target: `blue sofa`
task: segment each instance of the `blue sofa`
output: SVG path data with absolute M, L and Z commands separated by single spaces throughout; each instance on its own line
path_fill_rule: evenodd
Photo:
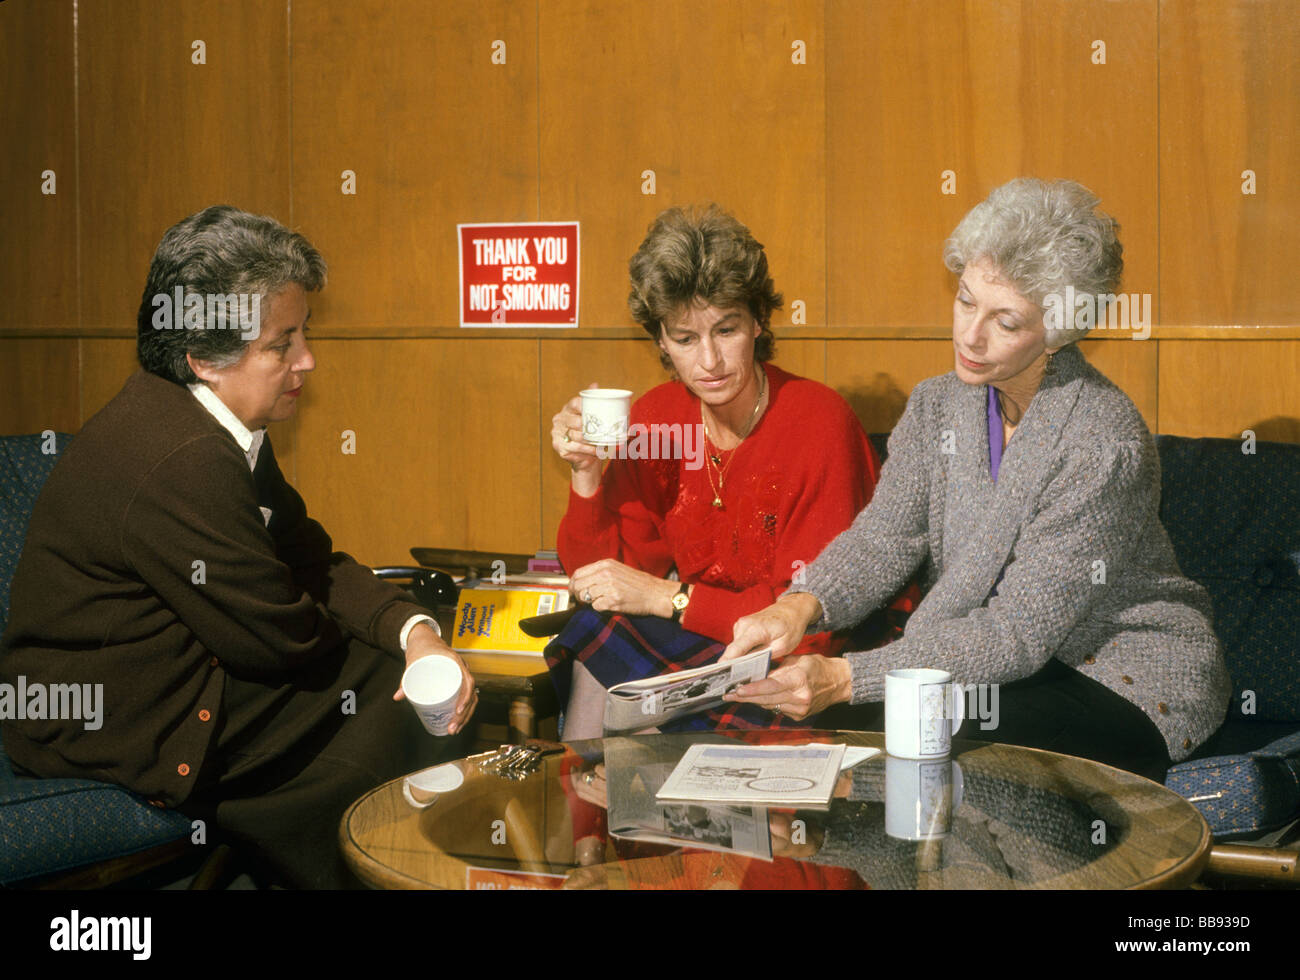
M 192 853 L 190 819 L 179 813 L 149 806 L 143 799 L 117 786 L 84 779 L 33 779 L 15 775 L 0 740 L 0 886 L 51 884 L 79 887 L 109 884 Z M 44 435 L 0 437 L 0 635 L 7 625 L 11 584 L 35 498 L 70 436 L 50 432 Z
M 1207 587 L 1235 688 L 1229 718 L 1220 731 L 1192 759 L 1171 768 L 1165 783 L 1195 803 L 1205 817 L 1218 842 L 1275 837 L 1300 818 L 1300 532 L 1300 445 L 1258 442 L 1252 455 L 1243 453 L 1241 441 L 1157 436 L 1163 471 L 1161 515 L 1185 573 Z M 39 780 L 15 776 L 0 744 L 0 885 L 23 883 L 125 856 L 158 854 L 187 841 L 191 828 L 187 817 L 148 806 L 142 799 L 119 788 L 87 780 Z M 55 460 L 48 436 L 0 437 L 0 632 L 7 621 L 10 584 L 35 499 Z M 883 459 L 886 436 L 871 437 Z M 61 451 L 69 437 L 59 434 L 55 445 Z
M 1184 573 L 1208 588 L 1216 624 L 1234 686 L 1226 724 L 1189 760 L 1172 767 L 1165 783 L 1200 808 L 1217 840 L 1253 839 L 1288 827 L 1300 816 L 1300 445 L 1260 442 L 1251 447 L 1239 440 L 1166 437 L 1157 437 L 1163 470 L 1161 515 Z

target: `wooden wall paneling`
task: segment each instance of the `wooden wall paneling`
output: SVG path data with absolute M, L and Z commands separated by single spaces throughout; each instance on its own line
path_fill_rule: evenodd
M 827 383 L 845 397 L 868 433 L 890 432 L 901 417 L 912 388 L 921 380 L 952 371 L 954 360 L 952 341 L 936 340 L 828 340 L 826 353 Z
M 79 70 L 83 325 L 103 332 L 135 318 L 152 254 L 165 230 L 184 217 L 213 204 L 230 204 L 289 223 L 289 144 L 286 4 L 251 0 L 195 0 L 173 5 L 140 0 L 80 0 Z M 196 40 L 206 44 L 206 64 L 193 64 Z
M 807 324 L 825 323 L 825 157 L 823 0 L 705 4 L 674 0 L 648 5 L 631 2 L 608 4 L 587 0 L 556 0 L 545 5 L 540 27 L 541 209 L 545 218 L 582 221 L 582 326 L 626 325 L 627 265 L 654 217 L 665 208 L 715 201 L 736 215 L 767 248 L 772 276 L 787 301 L 773 326 L 789 325 L 793 300 L 803 300 Z M 643 173 L 654 170 L 656 194 L 643 194 Z M 804 41 L 806 64 L 793 64 L 794 42 Z
M 7 94 L 0 102 L 0 209 L 0 228 L 5 239 L 0 264 L 0 327 L 75 327 L 77 323 L 77 199 L 73 6 L 70 0 L 60 2 L 0 4 L 0 90 Z M 54 171 L 54 194 L 43 194 L 44 171 Z
M 1156 21 L 1154 0 L 1093 4 L 1059 0 L 1030 4 L 1007 0 L 970 4 L 957 0 L 903 0 L 887 3 L 828 0 L 828 220 L 831 325 L 909 325 L 927 329 L 949 324 L 952 285 L 942 262 L 942 244 L 966 212 L 996 186 L 1016 176 L 1075 179 L 1092 189 L 1123 226 L 1128 288 L 1154 293 L 1156 230 Z M 955 171 L 956 194 L 942 194 L 942 172 Z M 1106 65 L 1091 63 L 1095 40 L 1106 42 Z
M 1161 173 L 1160 177 L 1162 325 L 1300 324 L 1300 296 L 1296 288 L 1295 261 L 1300 252 L 1300 144 L 1300 7 L 1292 0 L 1223 3 L 1204 0 L 1160 4 L 1160 71 Z M 1243 194 L 1243 171 L 1255 172 L 1255 194 Z
M 294 188 L 294 218 L 331 264 L 331 288 L 321 297 L 319 331 L 327 333 L 336 327 L 455 326 L 459 324 L 457 223 L 538 220 L 536 8 L 534 4 L 364 0 L 342 4 L 320 0 L 296 0 L 292 7 Z M 356 195 L 343 194 L 343 171 L 354 171 Z M 494 43 L 503 42 L 505 64 L 493 64 Z
M 120 390 L 127 379 L 139 369 L 135 339 L 83 337 L 78 341 L 81 367 L 80 425 L 84 423 L 104 407 Z
M 826 369 L 826 341 L 819 339 L 809 339 L 785 336 L 777 332 L 776 352 L 773 362 L 785 370 L 796 375 L 825 383 Z
M 1137 341 L 1129 339 L 1095 339 L 1097 331 L 1078 345 L 1089 362 L 1132 399 L 1152 433 L 1158 431 L 1158 348 L 1155 340 Z
M 1258 440 L 1300 442 L 1300 403 L 1297 399 L 1296 379 L 1300 377 L 1300 340 L 1252 341 L 1235 340 L 1205 341 L 1161 340 L 1159 346 L 1160 433 L 1194 437 L 1241 438 L 1243 430 L 1252 429 Z
M 518 552 L 536 549 L 539 539 L 538 464 L 537 340 L 503 339 L 490 344 L 462 339 L 344 340 L 317 339 L 313 344 L 317 367 L 307 380 L 297 419 L 297 485 L 310 511 L 334 537 L 335 546 L 370 564 L 408 563 L 410 546 L 434 546 Z M 345 429 L 355 434 L 355 454 L 343 454 Z
M 635 399 L 654 387 L 669 380 L 669 374 L 659 363 L 658 350 L 648 338 L 644 340 L 587 340 L 545 339 L 540 342 L 540 411 L 536 445 L 540 467 L 541 520 L 542 538 L 539 547 L 554 548 L 559 522 L 568 504 L 569 468 L 551 448 L 550 437 L 552 418 L 570 398 L 593 382 L 605 387 L 619 387 L 633 390 Z M 520 487 L 519 503 L 522 508 L 528 506 L 527 487 Z
M 59 432 L 74 432 L 79 428 L 77 340 L 69 338 L 0 338 L 0 435 L 39 433 L 47 429 Z

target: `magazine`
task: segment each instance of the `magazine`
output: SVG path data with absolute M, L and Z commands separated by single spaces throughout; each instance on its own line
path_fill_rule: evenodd
M 753 746 L 734 743 L 727 744 L 697 744 L 690 747 L 656 795 L 656 799 L 801 807 L 829 805 L 837 782 L 846 746 L 822 744 Z
M 624 839 L 740 854 L 771 861 L 772 851 L 767 809 L 763 807 L 657 801 L 655 795 L 671 771 L 672 763 L 658 762 L 656 751 L 630 739 L 611 738 L 605 741 L 605 764 L 608 783 L 608 828 L 612 836 Z
M 521 619 L 562 611 L 568 607 L 570 597 L 565 579 L 560 578 L 559 584 L 549 584 L 542 575 L 531 579 L 522 576 L 513 576 L 514 584 L 509 582 L 498 586 L 461 587 L 450 636 L 447 640 L 451 648 L 461 653 L 504 653 L 540 656 L 549 641 L 548 637 L 535 638 L 525 634 L 518 626 Z
M 771 651 L 767 648 L 733 660 L 615 685 L 607 691 L 603 724 L 606 733 L 633 732 L 653 727 L 675 718 L 708 710 L 723 703 L 725 694 L 740 686 L 766 677 L 770 667 Z

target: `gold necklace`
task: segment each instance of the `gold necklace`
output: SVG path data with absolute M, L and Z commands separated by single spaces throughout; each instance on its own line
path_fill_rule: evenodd
M 717 454 L 709 453 L 705 468 L 714 494 L 712 506 L 717 509 L 724 509 L 720 494 L 725 482 L 725 475 L 735 457 L 735 452 L 752 431 L 766 392 L 766 375 L 760 368 L 761 382 L 759 395 L 740 441 L 731 451 L 733 453 L 724 466 Z M 704 411 L 704 403 L 701 399 L 701 418 L 706 437 L 711 440 Z M 715 485 L 713 474 L 714 469 L 718 469 L 718 477 Z

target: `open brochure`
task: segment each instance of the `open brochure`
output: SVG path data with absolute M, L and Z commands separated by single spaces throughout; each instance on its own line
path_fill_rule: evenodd
M 771 860 L 772 851 L 767 809 L 763 807 L 659 801 L 654 796 L 670 773 L 673 764 L 660 762 L 656 752 L 630 739 L 606 739 L 604 757 L 608 787 L 608 827 L 612 836 L 625 839 L 741 854 L 766 860 Z
M 740 686 L 766 677 L 770 666 L 771 650 L 764 649 L 733 660 L 616 685 L 607 690 L 603 725 L 606 733 L 632 732 L 656 726 L 674 718 L 709 710 L 723 703 L 724 695 Z
M 689 748 L 656 795 L 659 801 L 669 800 L 793 807 L 828 805 L 833 795 L 846 746 L 822 744 L 756 746 L 731 743 L 727 744 L 695 744 Z

